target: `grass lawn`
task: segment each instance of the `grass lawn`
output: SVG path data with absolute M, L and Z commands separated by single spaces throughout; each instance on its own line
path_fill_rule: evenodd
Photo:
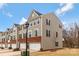
M 41 51 L 37 52 L 33 52 L 29 55 L 34 56 L 79 56 L 79 49 L 77 48 L 65 48 L 61 49 L 55 50 Z

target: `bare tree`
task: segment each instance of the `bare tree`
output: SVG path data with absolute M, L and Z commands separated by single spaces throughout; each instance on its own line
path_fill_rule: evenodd
M 79 48 L 79 28 L 76 22 L 75 24 L 74 22 L 74 26 L 73 26 L 68 27 L 71 28 L 69 30 L 65 29 L 63 31 L 64 45 L 65 47 L 69 47 L 74 48 L 75 47 Z

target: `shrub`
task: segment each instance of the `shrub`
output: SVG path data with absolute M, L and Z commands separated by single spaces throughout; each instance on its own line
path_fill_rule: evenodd
M 10 49 L 12 49 L 12 47 L 7 48 Z
M 41 48 L 40 51 L 43 51 L 43 48 Z
M 1 49 L 4 49 L 4 47 L 1 47 Z
M 0 46 L 0 48 L 1 48 L 1 47 Z
M 19 48 L 15 48 L 15 49 L 12 50 L 14 51 L 20 51 L 20 49 Z
M 29 56 L 29 51 L 22 51 L 21 54 L 21 56 Z

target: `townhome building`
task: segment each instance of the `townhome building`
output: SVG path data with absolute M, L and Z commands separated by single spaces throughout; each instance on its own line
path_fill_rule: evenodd
M 1 36 L 1 39 L 3 43 L 1 45 L 3 46 L 0 46 L 6 48 L 11 47 L 16 48 L 17 44 L 16 45 L 17 37 L 17 28 L 18 24 L 15 24 L 11 27 L 13 28 L 6 28 L 8 29 L 4 32 L 2 32 L 0 36 Z
M 8 33 L 8 37 L 7 41 L 8 43 L 8 47 L 17 48 L 19 43 L 18 42 L 17 38 L 18 40 L 18 28 L 19 24 L 15 24 L 11 27 L 13 28 L 9 28 L 7 29 Z
M 6 47 L 6 35 L 7 37 L 6 32 L 1 32 L 0 34 L 0 38 L 1 44 L 0 44 L 2 47 Z
M 2 38 L 2 33 L 4 32 L 0 32 L 0 47 L 2 47 L 2 41 L 3 43 Z
M 62 48 L 63 46 L 62 38 L 63 40 L 62 35 L 62 24 L 58 17 L 53 13 L 50 13 L 44 14 L 37 12 L 39 11 L 33 10 L 28 18 L 27 22 L 29 23 L 29 27 L 27 28 L 25 27 L 25 23 L 21 25 L 19 24 L 14 24 L 12 28 L 7 30 L 6 34 L 7 33 L 8 33 L 7 35 L 8 39 L 4 39 L 8 41 L 7 42 L 7 45 L 8 43 L 7 47 L 12 46 L 12 48 L 16 48 L 25 49 L 26 47 L 26 29 L 28 29 L 28 37 L 29 47 L 30 49 L 39 51 L 40 50 L 46 50 L 51 49 Z M 4 40 L 2 38 L 0 38 L 0 39 Z M 0 43 L 1 45 L 1 41 Z M 1 37 L 1 34 L 0 36 Z
M 34 9 L 28 19 L 29 26 L 28 31 L 29 38 L 32 37 L 30 38 L 35 37 L 33 38 L 38 39 L 39 36 L 40 38 L 39 43 L 35 44 L 35 43 L 31 46 L 35 46 L 35 48 L 39 46 L 40 49 L 45 50 L 49 49 L 62 48 L 62 44 L 63 46 L 62 41 L 62 24 L 58 17 L 53 13 L 43 14 L 40 13 L 35 10 Z

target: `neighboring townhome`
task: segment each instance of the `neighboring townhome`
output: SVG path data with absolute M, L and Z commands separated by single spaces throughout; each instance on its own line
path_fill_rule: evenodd
M 7 45 L 6 43 L 7 47 L 17 48 L 24 49 L 26 48 L 26 29 L 29 29 L 28 30 L 28 36 L 27 34 L 28 39 L 27 39 L 29 43 L 29 48 L 32 50 L 38 51 L 41 50 L 47 50 L 51 49 L 62 48 L 63 47 L 62 38 L 63 40 L 62 35 L 62 24 L 58 17 L 53 13 L 42 14 L 35 10 L 33 10 L 28 18 L 27 22 L 29 23 L 29 27 L 28 28 L 26 28 L 25 23 L 21 25 L 19 24 L 14 24 L 12 28 L 11 28 L 6 31 L 7 35 L 7 38 L 6 38 L 5 38 L 5 34 L 3 32 L 4 36 L 3 34 L 2 37 L 1 36 L 2 33 L 0 33 L 0 37 L 1 37 L 2 41 L 5 41 L 5 39 L 7 40 Z
M 19 24 L 14 24 L 12 27 L 12 28 L 7 29 L 8 33 L 8 37 L 7 41 L 8 43 L 8 47 L 12 47 L 14 49 L 15 48 L 19 48 L 18 35 L 18 28 Z
M 0 32 L 0 49 L 2 46 L 2 32 Z
M 18 36 L 19 48 L 22 49 L 26 49 L 26 28 L 25 24 L 20 24 L 22 25 L 18 26 Z
M 1 45 L 0 43 L 1 47 L 7 48 L 6 47 L 6 40 L 7 32 L 2 32 L 0 33 L 0 37 Z

